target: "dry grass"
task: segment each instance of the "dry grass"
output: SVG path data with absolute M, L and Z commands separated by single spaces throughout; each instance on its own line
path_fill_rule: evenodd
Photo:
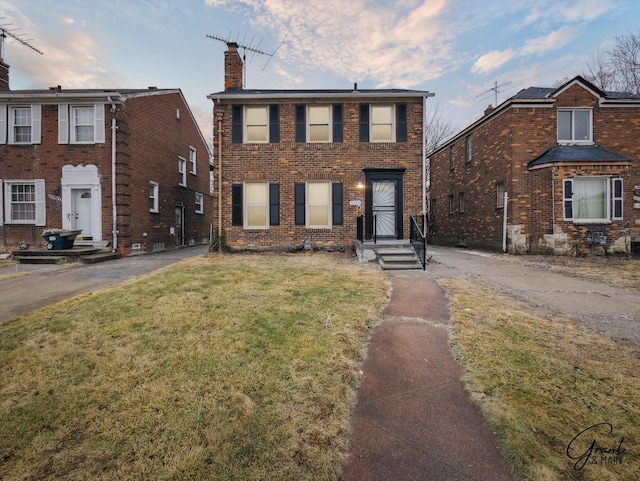
M 546 318 L 514 300 L 500 295 L 479 284 L 477 279 L 456 278 L 440 280 L 451 296 L 454 319 L 454 348 L 467 369 L 467 381 L 473 397 L 477 399 L 498 435 L 503 451 L 517 475 L 527 480 L 623 480 L 640 479 L 639 449 L 640 445 L 640 351 L 603 338 L 583 325 L 561 318 Z M 585 452 L 594 438 L 600 447 L 614 448 L 624 438 L 622 446 L 623 452 L 620 464 L 603 463 L 602 453 L 593 452 L 594 457 L 581 469 L 573 469 L 577 459 L 570 459 L 566 452 L 569 444 L 578 432 L 598 423 L 610 423 L 614 430 L 610 436 L 604 430 L 605 426 L 595 429 L 574 444 L 571 453 L 574 457 Z
M 334 256 L 317 254 L 292 256 L 217 256 L 188 260 L 138 280 L 50 307 L 0 326 L 0 480 L 25 479 L 205 479 L 212 480 L 307 479 L 312 480 L 337 479 L 346 450 L 348 417 L 368 329 L 386 298 L 388 285 L 380 272 Z

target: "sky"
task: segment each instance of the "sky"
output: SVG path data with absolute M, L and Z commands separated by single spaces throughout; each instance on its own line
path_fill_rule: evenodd
M 4 43 L 4 61 L 10 65 L 10 89 L 44 89 L 59 85 L 64 88 L 181 88 L 206 139 L 211 142 L 213 102 L 206 95 L 224 90 L 224 43 L 206 35 L 239 42 L 246 57 L 245 87 L 256 89 L 345 89 L 357 82 L 360 88 L 404 88 L 434 92 L 427 105 L 458 131 L 481 117 L 487 105 L 501 102 L 528 86 L 548 87 L 584 72 L 586 60 L 613 47 L 617 36 L 640 33 L 640 0 L 158 0 L 0 0 L 0 24 L 41 51 L 43 55 L 8 38 Z

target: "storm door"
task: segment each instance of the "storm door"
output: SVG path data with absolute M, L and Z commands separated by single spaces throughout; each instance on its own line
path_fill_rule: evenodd
M 395 206 L 396 188 L 395 181 L 372 181 L 372 207 L 374 227 L 377 236 L 382 237 L 396 237 L 396 217 Z
M 363 169 L 365 180 L 364 236 L 365 240 L 381 239 L 403 239 L 403 178 L 405 169 L 399 168 L 397 169 Z
M 91 239 L 93 235 L 92 228 L 92 197 L 91 189 L 71 189 L 71 206 L 70 221 L 72 230 L 79 230 L 82 232 L 79 235 L 86 239 Z

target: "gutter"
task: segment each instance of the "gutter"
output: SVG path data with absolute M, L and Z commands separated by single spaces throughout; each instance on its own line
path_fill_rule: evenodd
M 247 92 L 241 90 L 237 92 L 226 92 L 208 95 L 207 98 L 218 102 L 233 100 L 257 100 L 278 99 L 282 100 L 293 99 L 304 99 L 308 100 L 319 99 L 348 99 L 352 100 L 358 97 L 360 100 L 373 99 L 413 99 L 417 98 L 434 97 L 434 93 L 426 91 L 398 92 L 366 92 L 362 91 L 344 92 L 292 92 L 288 93 L 282 92 Z
M 116 111 L 116 106 L 111 97 L 109 95 L 108 100 L 111 104 L 112 119 L 111 120 L 111 166 L 112 170 L 111 175 L 112 205 L 112 251 L 117 251 L 118 245 L 117 211 L 116 170 L 116 134 L 117 130 Z
M 222 112 L 217 112 L 218 122 L 218 230 L 218 252 L 222 252 L 222 150 Z

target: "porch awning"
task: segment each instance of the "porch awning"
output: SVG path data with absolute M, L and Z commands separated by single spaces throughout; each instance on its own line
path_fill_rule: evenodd
M 585 146 L 579 145 L 574 145 L 570 146 L 556 146 L 551 148 L 534 160 L 528 163 L 529 168 L 546 164 L 571 162 L 576 163 L 596 163 L 609 162 L 613 163 L 630 162 L 630 160 L 614 153 L 608 151 L 596 145 L 589 145 Z

